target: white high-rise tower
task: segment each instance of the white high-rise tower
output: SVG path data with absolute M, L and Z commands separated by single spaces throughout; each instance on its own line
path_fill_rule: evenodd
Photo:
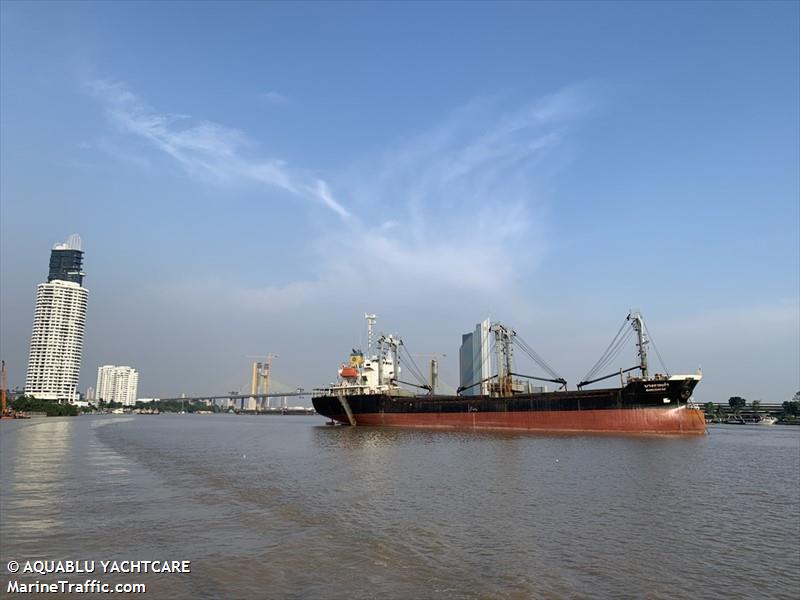
M 75 402 L 80 398 L 77 389 L 80 371 L 88 294 L 88 290 L 82 287 L 84 274 L 81 269 L 83 257 L 80 237 L 73 233 L 67 243 L 55 245 L 51 252 L 48 281 L 38 286 L 25 389 L 26 394 L 41 399 Z
M 96 395 L 98 400 L 102 399 L 107 402 L 115 401 L 127 406 L 134 406 L 137 398 L 138 380 L 138 372 L 133 368 L 126 366 L 105 365 L 98 368 L 98 374 L 96 388 Z

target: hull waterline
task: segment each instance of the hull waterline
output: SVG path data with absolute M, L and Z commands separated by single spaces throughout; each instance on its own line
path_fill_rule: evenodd
M 365 413 L 354 416 L 358 426 L 412 427 L 458 429 L 519 430 L 550 432 L 584 432 L 682 434 L 703 434 L 707 431 L 702 410 L 682 407 L 671 409 L 630 409 L 590 410 L 577 413 L 570 411 L 481 413 L 440 413 L 436 414 L 408 413 Z M 349 424 L 347 416 L 343 413 L 325 415 L 342 424 Z

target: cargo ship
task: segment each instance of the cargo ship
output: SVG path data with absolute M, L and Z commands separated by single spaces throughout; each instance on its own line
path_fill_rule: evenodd
M 347 361 L 339 367 L 337 380 L 326 388 L 314 390 L 312 400 L 315 410 L 338 424 L 354 426 L 385 426 L 577 432 L 666 434 L 704 434 L 706 429 L 703 411 L 692 402 L 693 390 L 702 378 L 701 371 L 690 374 L 649 374 L 648 349 L 651 339 L 641 314 L 632 310 L 600 359 L 574 389 L 512 329 L 502 324 L 485 321 L 477 326 L 474 333 L 464 334 L 460 351 L 460 384 L 455 395 L 437 394 L 438 364 L 435 358 L 431 360 L 429 376 L 425 378 L 398 336 L 382 335 L 374 339 L 375 314 L 367 314 L 367 352 L 353 349 Z M 598 377 L 613 361 L 631 338 L 636 341 L 638 365 Z M 515 371 L 514 349 L 527 355 L 548 377 L 521 374 Z M 619 377 L 619 386 L 591 389 L 593 384 Z M 408 370 L 418 383 L 402 381 L 401 373 Z M 547 383 L 557 388 L 548 390 Z

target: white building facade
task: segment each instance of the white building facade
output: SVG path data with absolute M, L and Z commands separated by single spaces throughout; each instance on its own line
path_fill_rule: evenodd
M 24 393 L 40 399 L 76 402 L 79 398 L 78 390 L 88 297 L 88 291 L 76 282 L 55 280 L 38 285 L 34 319 Z
M 114 365 L 105 365 L 98 368 L 97 379 L 95 390 L 95 398 L 97 399 L 110 400 L 114 393 L 114 372 L 116 368 Z
M 105 365 L 98 368 L 98 373 L 96 387 L 96 398 L 108 402 L 118 402 L 126 406 L 134 406 L 137 398 L 138 384 L 138 371 L 128 366 Z
M 56 244 L 51 251 L 47 282 L 38 285 L 25 387 L 25 394 L 44 400 L 78 402 L 80 398 L 78 391 L 88 297 L 88 290 L 83 287 L 83 255 L 81 237 L 74 233 L 65 243 Z

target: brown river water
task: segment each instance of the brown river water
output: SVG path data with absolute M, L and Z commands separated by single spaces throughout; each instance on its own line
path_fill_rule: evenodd
M 144 598 L 450 599 L 455 598 L 800 598 L 800 427 L 714 426 L 707 436 L 683 437 L 560 435 L 327 427 L 322 417 L 193 415 L 46 418 L 0 422 L 0 597 L 27 596 L 7 593 L 9 581 L 52 583 L 59 580 L 146 583 Z M 189 560 L 190 574 L 102 574 L 100 560 Z M 92 575 L 8 574 L 10 561 L 98 560 Z

